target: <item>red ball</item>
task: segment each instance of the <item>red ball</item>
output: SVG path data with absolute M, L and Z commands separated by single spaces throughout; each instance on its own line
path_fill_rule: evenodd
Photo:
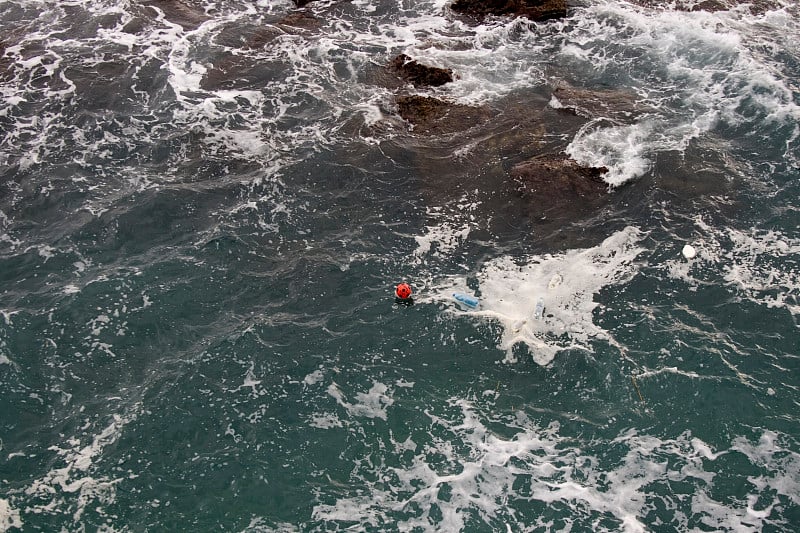
M 406 299 L 410 297 L 413 292 L 409 284 L 405 283 L 401 283 L 396 286 L 396 296 L 402 299 Z

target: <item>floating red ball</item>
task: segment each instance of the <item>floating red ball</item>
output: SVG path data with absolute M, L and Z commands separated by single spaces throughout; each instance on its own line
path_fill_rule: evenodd
M 405 299 L 409 298 L 412 294 L 412 290 L 409 284 L 405 283 L 401 283 L 397 285 L 395 292 L 398 298 Z

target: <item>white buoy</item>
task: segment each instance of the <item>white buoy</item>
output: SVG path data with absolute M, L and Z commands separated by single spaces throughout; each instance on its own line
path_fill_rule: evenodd
M 694 247 L 689 244 L 687 244 L 683 247 L 682 251 L 682 255 L 688 260 L 690 260 L 696 257 L 696 251 Z

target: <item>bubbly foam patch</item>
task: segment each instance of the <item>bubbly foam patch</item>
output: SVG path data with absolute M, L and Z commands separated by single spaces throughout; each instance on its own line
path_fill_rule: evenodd
M 752 17 L 745 9 L 715 13 L 642 8 L 634 3 L 602 2 L 578 10 L 560 52 L 564 59 L 590 71 L 600 71 L 609 76 L 630 78 L 629 85 L 640 94 L 642 103 L 653 110 L 630 124 L 620 124 L 603 117 L 579 131 L 566 150 L 578 162 L 591 166 L 606 166 L 610 170 L 603 178 L 614 187 L 649 172 L 657 153 L 668 151 L 683 151 L 692 140 L 716 128 L 721 122 L 731 128 L 741 128 L 743 135 L 786 136 L 785 160 L 796 161 L 800 107 L 797 103 L 791 73 L 784 72 L 784 63 L 773 40 L 792 41 L 800 28 L 796 19 L 775 14 L 764 18 Z
M 22 529 L 23 522 L 20 517 L 19 511 L 13 508 L 6 499 L 0 498 L 0 531 L 4 532 L 14 528 Z
M 594 324 L 593 315 L 599 304 L 594 299 L 604 287 L 622 283 L 631 278 L 637 270 L 634 260 L 643 250 L 638 244 L 643 235 L 637 228 L 628 227 L 608 238 L 596 247 L 527 258 L 520 260 L 505 256 L 488 261 L 476 276 L 477 290 L 469 289 L 467 277 L 448 278 L 433 287 L 431 300 L 445 303 L 453 313 L 499 324 L 503 331 L 498 347 L 507 351 L 507 361 L 514 361 L 513 348 L 519 344 L 528 345 L 535 362 L 542 365 L 550 363 L 559 351 L 576 348 L 590 350 L 592 341 L 598 339 L 610 340 L 609 334 Z M 474 293 L 481 302 L 475 310 L 461 309 L 453 297 L 454 292 Z
M 699 218 L 695 220 L 698 228 L 698 238 L 692 243 L 697 250 L 697 257 L 691 260 L 674 259 L 667 262 L 666 267 L 670 276 L 696 286 L 706 282 L 707 275 L 712 272 L 720 273 L 725 281 L 739 293 L 757 304 L 772 308 L 784 309 L 796 317 L 800 314 L 800 240 L 778 231 L 753 229 L 743 230 L 732 228 L 714 228 Z
M 643 533 L 653 523 L 665 523 L 678 530 L 706 528 L 756 532 L 767 526 L 789 525 L 780 517 L 780 505 L 798 504 L 797 477 L 800 459 L 785 436 L 764 430 L 758 442 L 737 436 L 727 449 L 716 449 L 687 431 L 673 438 L 648 435 L 629 428 L 612 439 L 614 444 L 564 436 L 557 421 L 543 427 L 522 412 L 500 419 L 462 399 L 450 400 L 456 414 L 444 415 L 426 412 L 430 422 L 421 445 L 410 438 L 392 441 L 393 449 L 376 453 L 403 456 L 401 463 L 373 457 L 365 461 L 357 461 L 349 482 L 360 489 L 336 498 L 334 503 L 318 503 L 311 518 L 316 521 L 371 525 L 394 523 L 402 530 L 460 531 L 476 523 L 500 532 L 543 528 L 555 530 L 585 529 L 602 521 L 608 529 Z M 733 475 L 743 461 L 767 474 L 751 476 L 731 494 L 724 479 L 718 488 L 715 480 Z M 503 437 L 490 430 L 486 417 L 505 428 Z
M 432 206 L 426 207 L 426 218 L 428 222 L 422 235 L 414 236 L 417 246 L 413 254 L 416 262 L 423 262 L 430 258 L 440 258 L 452 255 L 467 239 L 471 230 L 476 226 L 474 211 L 479 205 L 478 201 L 471 199 L 469 195 L 465 194 L 452 207 Z
M 11 501 L 24 499 L 29 505 L 20 511 L 25 513 L 46 514 L 59 514 L 71 512 L 74 523 L 80 524 L 83 514 L 90 508 L 103 515 L 103 507 L 112 504 L 116 501 L 116 487 L 125 477 L 114 478 L 97 473 L 98 468 L 95 463 L 102 455 L 105 448 L 114 444 L 119 438 L 125 426 L 135 419 L 135 415 L 124 416 L 113 415 L 109 424 L 98 433 L 85 440 L 75 437 L 70 438 L 62 445 L 54 445 L 47 449 L 54 452 L 57 458 L 55 466 L 43 476 L 22 489 L 11 493 Z M 19 520 L 19 512 L 10 516 Z M 3 513 L 0 507 L 0 526 Z
M 356 417 L 377 418 L 386 420 L 387 416 L 386 408 L 392 405 L 394 401 L 388 393 L 389 390 L 387 386 L 378 382 L 373 383 L 369 391 L 365 393 L 361 392 L 356 394 L 355 401 L 349 402 L 337 384 L 334 381 L 327 389 L 328 394 L 334 398 L 338 404 L 345 408 L 349 415 Z

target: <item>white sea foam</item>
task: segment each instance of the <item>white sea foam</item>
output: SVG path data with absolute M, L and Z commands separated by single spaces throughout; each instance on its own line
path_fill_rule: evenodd
M 729 229 L 727 235 L 734 248 L 727 254 L 732 261 L 724 266 L 725 280 L 737 287 L 751 298 L 769 307 L 785 308 L 795 316 L 800 314 L 800 270 L 798 266 L 800 258 L 800 240 L 788 237 L 779 232 L 771 230 L 745 232 Z
M 338 404 L 345 408 L 349 415 L 355 417 L 378 418 L 386 420 L 387 416 L 386 408 L 394 403 L 393 398 L 387 394 L 389 390 L 387 386 L 375 381 L 369 391 L 365 393 L 361 392 L 356 394 L 355 401 L 351 403 L 347 401 L 346 397 L 337 384 L 334 381 L 327 389 L 328 394 L 334 398 Z
M 405 52 L 423 63 L 453 70 L 456 75 L 454 81 L 441 90 L 448 96 L 463 104 L 480 104 L 495 101 L 517 90 L 538 86 L 546 82 L 548 36 L 555 31 L 555 26 L 548 24 L 532 24 L 525 19 L 494 19 L 473 27 L 469 27 L 458 21 L 443 19 L 435 27 L 429 19 L 420 25 L 417 34 L 403 43 Z
M 414 237 L 418 245 L 413 254 L 419 261 L 427 254 L 443 256 L 453 252 L 456 248 L 466 240 L 470 231 L 470 227 L 468 223 L 453 222 L 442 222 L 435 225 L 427 226 L 425 234 Z
M 631 85 L 654 112 L 631 124 L 596 124 L 579 132 L 567 151 L 583 164 L 608 166 L 607 182 L 616 186 L 648 172 L 658 151 L 681 150 L 694 138 L 715 127 L 718 121 L 795 128 L 786 145 L 786 159 L 795 158 L 799 113 L 789 81 L 768 51 L 775 39 L 791 44 L 798 29 L 795 16 L 780 10 L 755 19 L 741 10 L 724 13 L 694 13 L 647 9 L 626 3 L 602 2 L 573 9 L 568 20 L 535 24 L 522 19 L 492 18 L 480 25 L 469 25 L 447 13 L 447 1 L 416 2 L 413 10 L 401 3 L 388 14 L 371 5 L 369 16 L 344 20 L 331 15 L 328 3 L 310 4 L 320 26 L 311 40 L 305 30 L 277 31 L 268 46 L 250 48 L 219 44 L 232 23 L 274 28 L 278 17 L 291 11 L 291 2 L 209 4 L 204 7 L 215 15 L 193 29 L 169 21 L 158 7 L 147 7 L 148 15 L 158 14 L 134 33 L 126 28 L 142 16 L 136 8 L 115 3 L 71 4 L 95 16 L 116 19 L 116 24 L 101 24 L 94 35 L 75 30 L 60 6 L 45 2 L 30 2 L 31 21 L 20 43 L 7 46 L 6 55 L 15 65 L 16 82 L 2 85 L 0 116 L 14 117 L 7 144 L 21 147 L 15 156 L 23 170 L 62 155 L 98 172 L 117 174 L 119 153 L 135 153 L 149 146 L 169 144 L 171 170 L 179 169 L 189 151 L 200 148 L 204 158 L 239 158 L 261 162 L 264 174 L 272 176 L 307 153 L 341 140 L 341 124 L 351 119 L 377 126 L 394 92 L 363 81 L 363 72 L 403 51 L 423 63 L 454 69 L 456 81 L 433 91 L 464 103 L 490 103 L 520 89 L 539 88 L 547 82 L 554 58 L 563 60 L 580 83 L 582 76 L 632 76 Z M 131 113 L 114 117 L 101 114 L 94 128 L 72 127 L 67 119 L 85 89 L 70 78 L 75 65 L 86 71 L 107 63 L 129 64 L 132 77 Z M 272 65 L 282 82 L 263 87 L 214 88 L 202 85 L 203 77 L 228 56 L 253 65 Z M 182 177 L 178 171 L 149 176 L 137 159 L 134 172 L 118 172 L 133 191 Z M 95 186 L 84 208 L 101 214 L 119 194 L 119 187 L 109 180 L 109 187 Z M 168 73 L 166 90 L 154 92 L 148 86 L 154 63 Z M 377 144 L 381 135 L 393 135 L 392 128 L 365 128 L 364 142 Z M 47 102 L 46 111 L 30 116 L 23 110 L 25 102 Z M 645 58 L 648 68 L 645 75 L 638 67 Z
M 603 176 L 604 180 L 612 186 L 617 186 L 645 174 L 653 164 L 645 154 L 653 148 L 647 144 L 647 140 L 655 126 L 650 123 L 645 122 L 627 126 L 618 126 L 593 128 L 587 127 L 582 128 L 568 147 L 566 151 L 571 157 L 580 163 L 590 166 L 608 168 L 609 172 Z
M 312 427 L 323 429 L 328 429 L 336 427 L 343 427 L 344 423 L 334 414 L 330 413 L 315 413 L 309 418 L 308 424 Z
M 13 528 L 21 529 L 23 526 L 19 511 L 13 508 L 6 499 L 0 498 L 0 532 L 5 532 Z
M 320 382 L 324 379 L 324 375 L 323 371 L 318 369 L 310 373 L 304 377 L 303 382 L 305 386 L 311 386 L 315 385 Z
M 602 519 L 609 531 L 644 532 L 653 522 L 649 514 L 659 508 L 658 519 L 681 531 L 702 524 L 708 528 L 758 532 L 766 525 L 778 525 L 770 513 L 783 501 L 797 502 L 800 456 L 779 442 L 786 438 L 765 430 L 757 444 L 738 436 L 727 449 L 716 449 L 687 431 L 672 438 L 657 437 L 626 429 L 613 439 L 614 446 L 595 448 L 595 443 L 564 436 L 557 421 L 544 428 L 519 411 L 514 420 L 495 421 L 513 431 L 513 436 L 500 436 L 489 429 L 485 412 L 480 412 L 471 402 L 453 399 L 459 414 L 447 417 L 428 412 L 431 423 L 423 446 L 409 440 L 394 442 L 392 453 L 412 458 L 400 466 L 388 466 L 381 460 L 358 461 L 349 481 L 360 489 L 350 496 L 337 496 L 335 503 L 316 504 L 312 517 L 316 521 L 377 526 L 391 521 L 402 530 L 460 531 L 474 521 L 497 530 L 525 530 L 533 528 L 584 529 Z M 728 455 L 736 453 L 736 463 L 743 459 L 770 474 L 748 477 L 745 501 L 720 496 L 714 482 L 727 468 Z M 568 508 L 559 526 L 547 521 L 545 509 Z
M 453 313 L 498 323 L 503 329 L 499 347 L 507 352 L 507 360 L 512 362 L 514 345 L 524 344 L 529 347 L 534 361 L 542 365 L 550 363 L 558 352 L 567 349 L 591 349 L 592 340 L 611 340 L 609 334 L 594 324 L 593 315 L 599 304 L 594 298 L 607 286 L 622 283 L 631 278 L 637 270 L 634 260 L 643 250 L 638 244 L 643 235 L 637 228 L 629 227 L 608 238 L 596 247 L 527 258 L 522 260 L 504 256 L 487 262 L 477 274 L 479 306 L 476 310 L 462 311 L 456 305 L 452 297 L 454 291 L 471 293 L 465 277 L 449 278 L 435 284 L 431 291 L 430 301 L 447 303 Z M 541 320 L 534 317 L 535 308 L 539 298 L 544 300 L 544 312 Z
M 644 115 L 633 124 L 591 124 L 576 135 L 566 151 L 575 159 L 585 165 L 609 167 L 610 172 L 603 177 L 614 187 L 643 175 L 650 169 L 657 152 L 684 150 L 690 141 L 714 129 L 721 121 L 730 126 L 750 125 L 743 133 L 748 135 L 766 126 L 790 128 L 785 157 L 796 161 L 797 123 L 800 113 L 789 79 L 781 71 L 781 62 L 763 53 L 772 45 L 763 37 L 786 39 L 800 31 L 797 20 L 776 15 L 757 19 L 743 10 L 716 13 L 650 9 L 622 2 L 601 2 L 578 10 L 561 51 L 564 58 L 583 67 L 631 77 L 631 86 L 640 92 L 644 103 L 655 111 Z
M 0 309 L 0 315 L 3 319 L 6 325 L 11 325 L 12 323 L 12 318 L 14 315 L 19 313 L 19 311 L 9 311 L 4 309 Z
M 426 226 L 423 234 L 414 236 L 417 246 L 413 253 L 416 262 L 424 262 L 432 258 L 442 258 L 452 256 L 456 250 L 466 242 L 472 229 L 476 228 L 476 222 L 474 212 L 479 205 L 479 201 L 473 199 L 470 194 L 465 194 L 451 205 L 446 207 L 440 206 L 427 206 L 426 211 Z
M 29 505 L 21 510 L 25 513 L 43 514 L 71 512 L 73 521 L 77 525 L 81 524 L 81 518 L 87 509 L 111 505 L 116 499 L 116 486 L 125 478 L 121 477 L 113 478 L 95 472 L 95 461 L 102 456 L 103 450 L 118 440 L 125 426 L 135 419 L 136 414 L 122 416 L 114 415 L 107 427 L 87 440 L 76 437 L 69 438 L 62 446 L 52 446 L 48 449 L 55 453 L 61 466 L 55 467 L 20 491 L 12 491 L 12 502 L 23 493 L 26 500 L 43 502 Z
M 800 315 L 800 264 L 800 240 L 775 230 L 720 228 L 712 227 L 701 218 L 697 218 L 697 256 L 691 263 L 677 258 L 666 262 L 665 267 L 670 276 L 696 286 L 705 283 L 710 273 L 719 273 L 727 283 L 745 297 L 758 304 L 771 308 L 785 309 L 795 317 Z

